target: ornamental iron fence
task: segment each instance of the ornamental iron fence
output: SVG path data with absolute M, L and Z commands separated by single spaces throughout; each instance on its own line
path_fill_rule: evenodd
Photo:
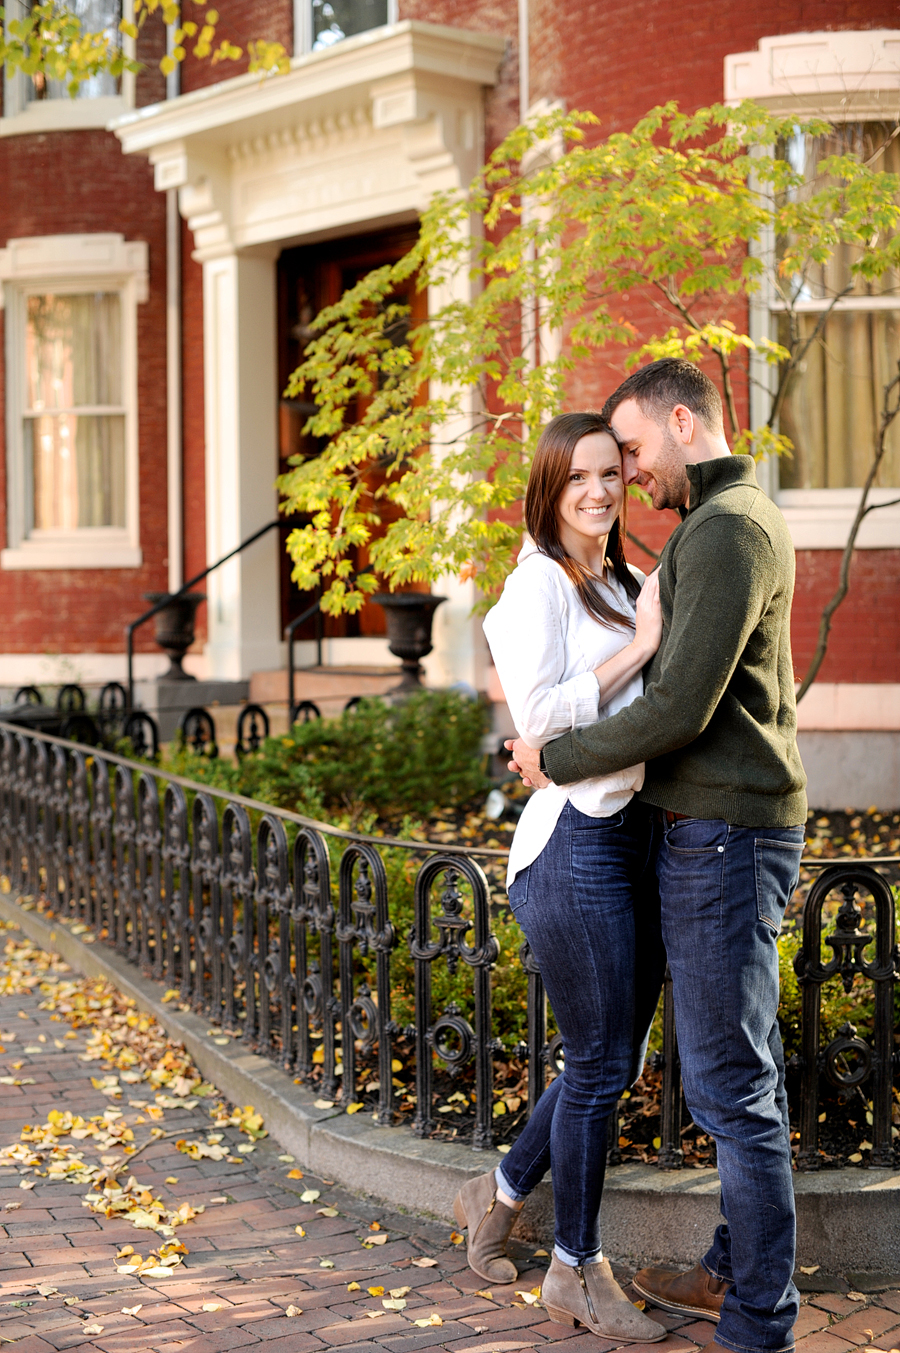
M 526 942 L 518 951 L 527 1016 L 525 1040 L 501 1041 L 492 1020 L 492 971 L 500 954 L 489 881 L 479 859 L 497 864 L 506 851 L 361 835 L 204 785 L 99 749 L 0 722 L 0 869 L 13 896 L 40 899 L 53 913 L 80 922 L 146 974 L 178 992 L 181 1000 L 280 1066 L 285 1073 L 348 1105 L 358 1101 L 361 1064 L 375 1068 L 377 1125 L 396 1122 L 395 1044 L 402 1037 L 416 1050 L 414 1133 L 423 1137 L 434 1130 L 435 1067 L 453 1076 L 471 1067 L 472 1149 L 491 1147 L 494 1128 L 494 1057 L 505 1049 L 527 1067 L 529 1113 L 564 1060 L 561 1037 L 548 1038 L 548 1009 L 540 973 Z M 892 1087 L 900 1062 L 895 1046 L 894 993 L 900 970 L 893 891 L 883 873 L 859 859 L 827 864 L 808 891 L 795 969 L 802 991 L 802 1050 L 788 1065 L 802 1083 L 798 1168 L 818 1168 L 818 1103 L 822 1077 L 844 1097 L 864 1091 L 871 1103 L 872 1167 L 892 1166 Z M 663 991 L 662 1046 L 652 1059 L 661 1076 L 659 1168 L 679 1168 L 684 1116 L 670 979 Z M 824 1047 L 820 1013 L 823 985 L 839 979 L 848 993 L 858 979 L 871 984 L 873 1014 L 870 1042 L 848 1023 Z M 402 993 L 415 1018 L 404 1025 L 391 1016 L 403 945 L 413 992 Z M 412 924 L 404 937 L 392 912 L 392 889 L 402 882 L 412 897 Z M 438 970 L 455 995 L 442 1003 L 434 995 Z M 617 1122 L 610 1122 L 611 1162 L 619 1155 Z

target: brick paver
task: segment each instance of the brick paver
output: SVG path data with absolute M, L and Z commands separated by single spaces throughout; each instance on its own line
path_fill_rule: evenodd
M 39 1178 L 32 1190 L 19 1187 L 36 1176 L 22 1164 L 0 1162 L 0 1339 L 20 1353 L 224 1353 L 253 1349 L 263 1353 L 441 1353 L 517 1353 L 557 1346 L 569 1353 L 611 1353 L 616 1343 L 549 1321 L 543 1308 L 524 1303 L 520 1294 L 540 1285 L 548 1261 L 523 1244 L 513 1248 L 521 1272 L 517 1284 L 489 1285 L 466 1268 L 464 1251 L 450 1242 L 451 1228 L 427 1219 L 398 1214 L 307 1173 L 302 1180 L 287 1179 L 288 1171 L 304 1165 L 278 1159 L 286 1153 L 268 1137 L 238 1162 L 188 1159 L 174 1144 L 182 1136 L 195 1141 L 210 1131 L 208 1102 L 192 1110 L 165 1108 L 164 1119 L 153 1121 L 128 1104 L 128 1086 L 119 1101 L 105 1096 L 91 1083 L 107 1069 L 101 1063 L 79 1061 L 89 1030 L 64 1040 L 69 1024 L 38 1008 L 41 997 L 33 994 L 0 997 L 0 1074 L 33 1083 L 0 1086 L 0 1147 L 17 1142 L 22 1125 L 45 1123 L 49 1109 L 67 1109 L 86 1118 L 118 1107 L 140 1146 L 153 1126 L 173 1135 L 147 1146 L 129 1167 L 137 1182 L 173 1209 L 185 1201 L 206 1210 L 175 1232 L 190 1252 L 165 1280 L 118 1275 L 114 1256 L 127 1244 L 145 1256 L 162 1238 L 127 1221 L 95 1214 L 81 1201 L 88 1187 Z M 900 1346 L 899 1289 L 873 1295 L 805 1292 L 797 1329 L 799 1353 L 857 1353 L 860 1345 L 888 1351 Z M 715 1334 L 710 1323 L 658 1313 L 670 1332 L 659 1353 L 693 1353 Z M 220 1130 L 232 1155 L 248 1139 L 234 1127 Z M 383 1300 L 397 1288 L 408 1287 L 402 1311 L 384 1309 Z M 132 1097 L 152 1104 L 153 1089 L 142 1082 Z M 363 1243 L 386 1232 L 387 1243 L 366 1250 Z M 418 1327 L 414 1322 L 435 1315 L 442 1323 Z M 320 1191 L 314 1202 L 300 1200 L 307 1188 Z M 84 1157 L 93 1161 L 97 1154 L 88 1141 Z

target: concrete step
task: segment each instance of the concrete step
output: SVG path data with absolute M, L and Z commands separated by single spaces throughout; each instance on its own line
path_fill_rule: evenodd
M 295 671 L 294 701 L 311 700 L 319 707 L 324 717 L 333 717 L 342 711 L 347 701 L 353 697 L 385 695 L 399 684 L 403 670 L 398 666 L 359 666 L 302 668 Z M 267 707 L 276 703 L 287 704 L 288 689 L 286 669 L 253 673 L 250 680 L 250 700 Z

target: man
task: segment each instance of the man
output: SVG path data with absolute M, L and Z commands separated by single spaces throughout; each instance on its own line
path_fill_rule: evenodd
M 571 783 L 646 761 L 646 777 L 639 797 L 656 808 L 664 828 L 658 863 L 664 937 L 671 971 L 685 1095 L 694 1119 L 716 1142 L 724 1218 L 709 1250 L 690 1274 L 644 1268 L 635 1279 L 636 1290 L 662 1308 L 719 1322 L 715 1342 L 738 1353 L 779 1353 L 790 1348 L 799 1301 L 793 1282 L 795 1223 L 782 1047 L 776 1018 L 779 996 L 777 937 L 787 902 L 797 884 L 806 816 L 805 777 L 796 745 L 796 714 L 789 628 L 795 554 L 783 517 L 758 486 L 751 456 L 732 456 L 724 436 L 721 402 L 712 382 L 687 360 L 664 359 L 633 373 L 611 397 L 603 411 L 623 449 L 625 479 L 648 490 L 655 509 L 675 508 L 683 517 L 661 554 L 659 569 L 664 630 L 661 646 L 645 672 L 645 695 L 614 716 L 556 739 L 537 754 L 520 741 L 508 744 L 527 784 Z

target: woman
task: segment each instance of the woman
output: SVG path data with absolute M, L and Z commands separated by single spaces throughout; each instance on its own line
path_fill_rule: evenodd
M 519 1207 L 552 1163 L 557 1239 L 542 1295 L 549 1317 L 625 1341 L 648 1342 L 665 1338 L 666 1330 L 636 1309 L 615 1281 L 601 1250 L 599 1220 L 609 1117 L 623 1090 L 639 1076 L 664 969 L 653 861 L 651 813 L 632 798 L 643 782 L 642 765 L 567 787 L 551 785 L 530 796 L 512 842 L 507 880 L 509 899 L 538 963 L 562 1037 L 566 1068 L 544 1093 L 524 1130 L 498 1169 L 465 1185 L 455 1201 L 455 1216 L 468 1231 L 469 1263 L 488 1281 L 513 1281 L 517 1272 L 504 1250 Z M 600 415 L 578 412 L 555 417 L 540 437 L 526 492 L 525 519 L 530 540 L 483 626 L 518 733 L 532 747 L 613 714 L 642 693 L 642 668 L 658 647 L 662 633 L 657 580 L 628 567 L 623 548 L 625 496 L 620 449 Z

